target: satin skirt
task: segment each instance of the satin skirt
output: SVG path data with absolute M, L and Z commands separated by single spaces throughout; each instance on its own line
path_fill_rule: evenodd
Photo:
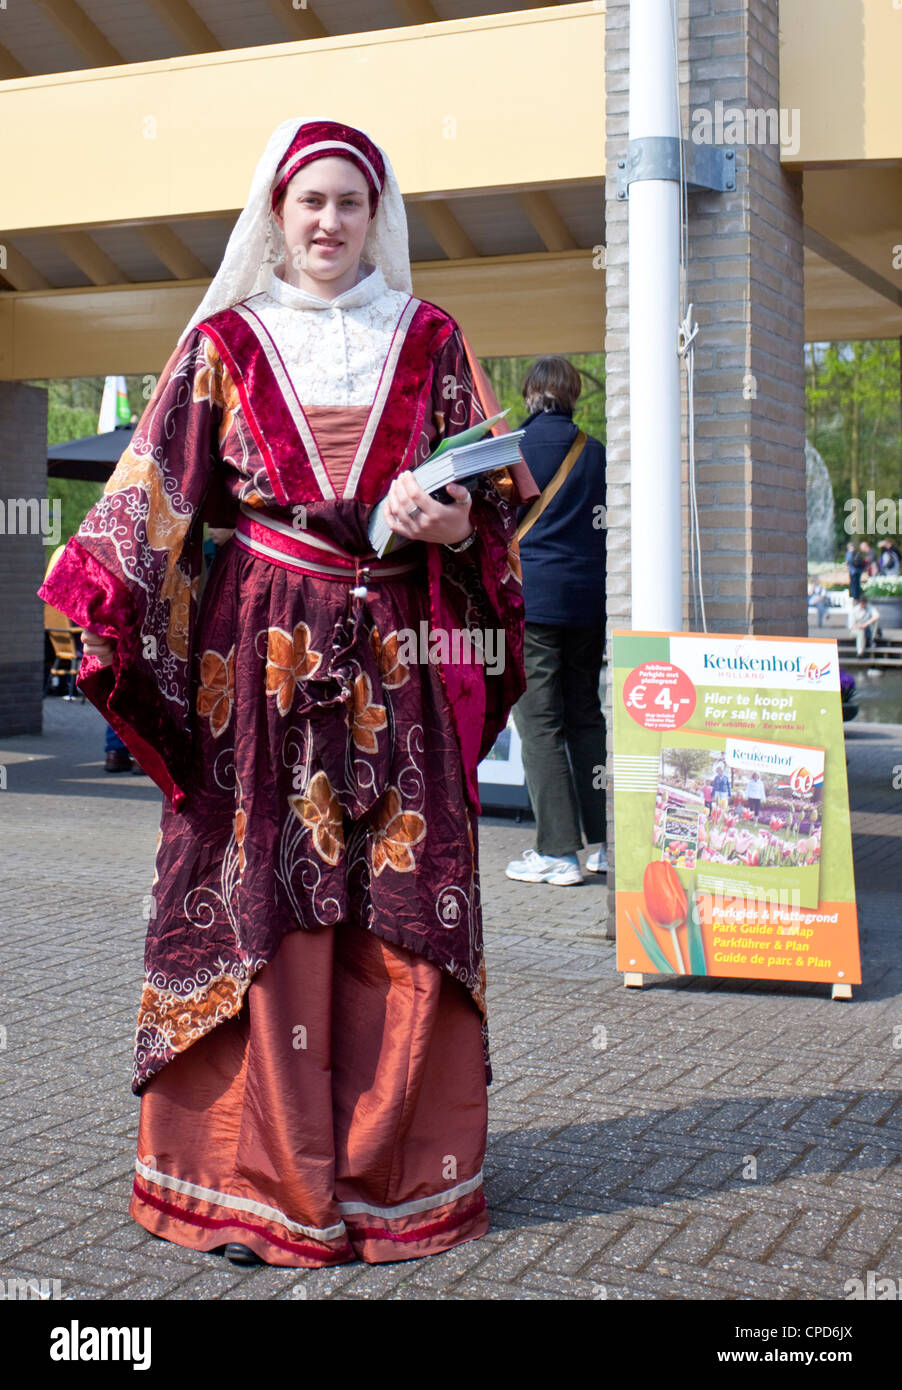
M 220 1024 L 152 1077 L 142 1093 L 135 1183 L 129 1210 L 134 1219 L 157 1236 L 202 1252 L 238 1241 L 275 1266 L 317 1267 L 360 1259 L 373 1263 L 410 1259 L 441 1251 L 485 1233 L 490 1225 L 482 1185 L 487 1123 L 487 1101 L 480 1014 L 462 984 L 428 961 L 346 922 L 316 931 L 297 930 L 284 938 L 274 959 L 251 983 L 239 1015 Z

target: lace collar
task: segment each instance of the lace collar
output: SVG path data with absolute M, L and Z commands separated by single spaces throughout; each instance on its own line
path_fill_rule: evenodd
M 273 300 L 288 307 L 313 309 L 352 308 L 359 307 L 380 297 L 387 288 L 382 270 L 378 267 L 372 268 L 361 262 L 364 275 L 357 283 L 331 300 L 325 299 L 289 284 L 277 274 L 278 266 L 271 269 L 267 292 Z

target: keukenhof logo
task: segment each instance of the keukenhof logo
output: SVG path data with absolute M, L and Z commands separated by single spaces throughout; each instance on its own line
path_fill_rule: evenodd
M 828 660 L 824 665 L 818 666 L 816 662 L 810 662 L 802 668 L 799 674 L 799 678 L 811 684 L 816 684 L 826 676 L 830 671 L 832 663 Z

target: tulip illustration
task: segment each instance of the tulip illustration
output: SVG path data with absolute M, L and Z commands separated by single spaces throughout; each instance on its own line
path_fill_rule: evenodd
M 677 872 L 670 863 L 662 860 L 650 862 L 646 867 L 643 878 L 643 894 L 648 914 L 654 924 L 670 933 L 679 972 L 685 975 L 686 971 L 677 936 L 677 929 L 685 923 L 688 911 L 687 898 Z

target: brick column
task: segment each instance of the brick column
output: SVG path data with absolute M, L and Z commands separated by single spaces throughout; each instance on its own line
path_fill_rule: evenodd
M 726 145 L 736 152 L 736 192 L 690 195 L 689 293 L 700 329 L 696 362 L 696 445 L 704 591 L 709 630 L 806 636 L 806 504 L 804 442 L 804 311 L 801 177 L 781 169 L 779 143 L 756 143 L 764 132 L 756 121 L 748 144 Z M 722 100 L 725 110 L 779 111 L 778 0 L 690 0 L 690 114 Z
M 36 595 L 52 547 L 43 546 L 43 536 L 32 523 L 25 527 L 24 516 L 34 521 L 40 501 L 46 497 L 47 463 L 47 391 L 13 382 L 0 382 L 0 498 L 4 530 L 0 534 L 0 592 L 3 596 L 3 621 L 0 625 L 0 736 L 42 732 L 43 647 L 43 605 Z M 9 508 L 10 499 L 23 499 L 28 506 Z
M 781 169 L 779 144 L 728 145 L 736 154 L 736 192 L 689 194 L 689 296 L 698 326 L 695 380 L 696 454 L 703 587 L 709 631 L 806 636 L 806 511 L 804 441 L 804 343 L 801 178 Z M 608 513 L 607 606 L 609 628 L 630 627 L 630 487 L 627 204 L 617 199 L 617 161 L 627 154 L 629 97 L 629 0 L 606 0 L 606 330 Z M 680 92 L 687 137 L 691 139 L 694 112 L 719 100 L 728 108 L 779 110 L 778 0 L 680 0 Z M 694 627 L 688 568 L 687 446 L 684 421 L 683 457 L 684 628 Z M 617 785 L 610 781 L 608 844 L 613 847 L 613 804 Z M 609 732 L 613 722 L 609 691 L 605 709 Z M 611 777 L 612 738 L 608 734 L 608 773 Z M 613 894 L 608 919 L 613 925 Z

